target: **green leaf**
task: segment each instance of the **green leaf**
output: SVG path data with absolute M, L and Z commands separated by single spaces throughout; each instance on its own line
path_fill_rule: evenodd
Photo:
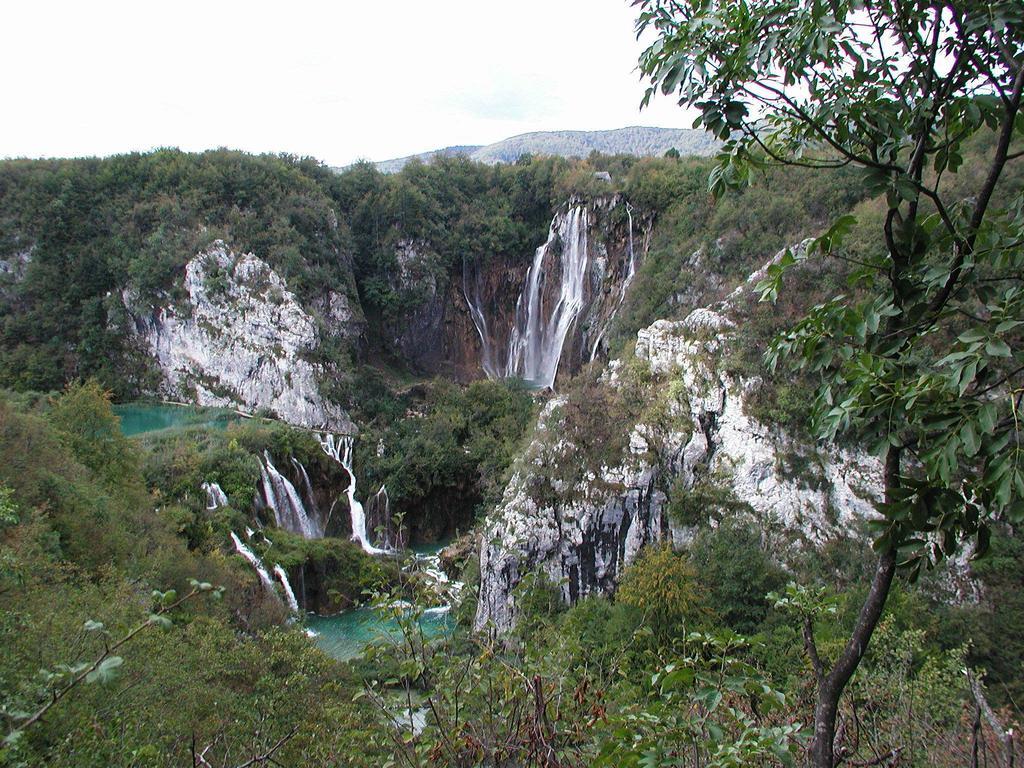
M 123 658 L 118 656 L 111 656 L 104 659 L 97 668 L 90 672 L 85 679 L 85 683 L 95 683 L 106 684 L 116 679 L 119 667 L 123 664 Z
M 966 455 L 971 458 L 976 455 L 980 448 L 980 441 L 972 423 L 968 421 L 963 426 L 960 431 L 960 435 Z
M 1011 357 L 1011 349 L 1005 342 L 997 338 L 989 341 L 985 347 L 986 353 L 994 357 Z
M 978 424 L 984 434 L 992 434 L 996 426 L 997 420 L 997 411 L 996 406 L 990 402 L 982 405 L 979 409 L 977 416 Z
M 87 632 L 95 632 L 104 630 L 104 623 L 89 619 L 85 622 L 83 626 L 83 630 Z

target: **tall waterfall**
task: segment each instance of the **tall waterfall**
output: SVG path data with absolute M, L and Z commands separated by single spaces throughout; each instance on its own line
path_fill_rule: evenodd
M 285 592 L 288 604 L 293 613 L 299 613 L 299 605 L 289 580 L 287 573 L 280 564 L 275 564 L 273 570 L 280 582 Z
M 225 493 L 217 483 L 203 482 L 201 488 L 207 493 L 207 503 L 206 510 L 212 511 L 222 507 L 228 506 L 229 502 Z
M 298 493 L 292 483 L 277 470 L 272 461 L 269 452 L 265 451 L 261 468 L 262 482 L 267 504 L 273 512 L 277 526 L 290 532 L 297 533 L 308 539 L 322 538 L 324 533 L 321 525 L 316 518 L 308 513 Z
M 498 378 L 501 374 L 495 367 L 486 317 L 480 306 L 478 279 L 473 280 L 473 292 L 471 296 L 467 283 L 466 262 L 464 257 L 462 280 L 464 297 L 468 305 L 473 323 L 481 340 L 482 356 L 482 366 L 486 375 L 490 379 Z
M 269 591 L 276 594 L 272 580 L 270 576 L 259 557 L 242 542 L 233 530 L 230 536 L 237 552 L 253 566 L 257 573 L 263 586 Z
M 566 337 L 583 306 L 588 254 L 587 241 L 588 213 L 585 205 L 575 204 L 569 208 L 564 217 L 556 216 L 552 221 L 547 242 L 536 250 L 524 289 L 517 302 L 515 326 L 510 337 L 506 375 L 517 376 L 543 387 L 553 387 Z M 546 288 L 546 282 L 554 277 L 556 262 L 560 268 L 560 285 L 557 294 Z M 551 306 L 544 306 L 545 294 L 558 297 Z
M 332 434 L 326 434 L 319 438 L 320 444 L 325 453 L 339 463 L 350 477 L 350 483 L 346 491 L 349 503 L 352 535 L 353 540 L 357 541 L 365 552 L 372 555 L 388 554 L 389 550 L 379 548 L 372 545 L 368 537 L 365 512 L 363 506 L 355 496 L 356 488 L 356 478 L 353 470 L 352 457 L 354 442 L 354 438 L 348 435 L 336 436 Z

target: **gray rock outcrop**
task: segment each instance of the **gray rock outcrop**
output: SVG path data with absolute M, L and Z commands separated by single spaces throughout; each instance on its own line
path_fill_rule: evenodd
M 319 343 L 316 325 L 274 270 L 253 254 L 236 255 L 220 240 L 186 264 L 183 286 L 187 299 L 176 306 L 142 307 L 130 290 L 122 295 L 132 321 L 130 330 L 139 346 L 152 358 L 160 374 L 159 395 L 200 405 L 233 407 L 249 412 L 264 410 L 293 425 L 350 433 L 355 429 L 346 412 L 321 396 L 316 367 L 307 358 Z M 339 298 L 329 308 L 342 321 L 349 319 Z

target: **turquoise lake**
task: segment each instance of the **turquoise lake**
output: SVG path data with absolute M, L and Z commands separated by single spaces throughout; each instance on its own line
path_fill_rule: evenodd
M 231 422 L 241 418 L 238 414 L 226 409 L 196 407 L 163 403 L 127 403 L 113 406 L 114 413 L 120 418 L 122 431 L 127 437 L 161 430 L 200 426 L 223 429 Z
M 359 656 L 367 645 L 389 637 L 393 639 L 399 637 L 397 626 L 392 620 L 383 621 L 371 607 L 360 607 L 332 616 L 308 616 L 305 623 L 307 628 L 315 632 L 314 641 L 325 653 L 339 660 L 346 661 Z M 426 638 L 436 637 L 452 629 L 453 621 L 447 613 L 440 614 L 432 612 L 423 615 L 419 622 Z

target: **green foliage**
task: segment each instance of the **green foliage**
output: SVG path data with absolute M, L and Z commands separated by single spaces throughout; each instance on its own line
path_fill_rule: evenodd
M 62 395 L 56 399 L 47 414 L 48 420 L 62 433 L 67 436 L 71 448 L 77 459 L 111 486 L 122 484 L 136 476 L 138 469 L 138 456 L 127 439 L 122 433 L 119 420 L 111 409 L 111 393 L 103 390 L 95 379 L 85 383 L 69 385 Z
M 670 546 L 649 546 L 625 573 L 616 595 L 616 600 L 639 611 L 644 616 L 644 623 L 652 627 L 662 637 L 682 636 L 689 629 L 701 625 L 710 614 L 706 592 L 697 570 L 688 559 L 673 552 Z
M 764 551 L 760 533 L 749 525 L 733 521 L 723 521 L 716 529 L 706 528 L 699 533 L 689 550 L 689 557 L 708 592 L 708 602 L 720 622 L 737 633 L 750 635 L 758 631 L 768 616 L 768 603 L 765 596 L 771 591 L 779 588 L 785 580 L 784 572 Z
M 421 390 L 422 398 L 404 404 L 414 415 L 408 418 L 391 420 L 392 411 L 384 412 L 378 422 L 364 429 L 357 447 L 356 465 L 361 474 L 360 484 L 370 494 L 383 485 L 387 488 L 393 510 L 405 513 L 404 521 L 417 539 L 435 540 L 467 529 L 481 512 L 498 501 L 506 483 L 509 467 L 536 412 L 531 392 L 512 381 L 477 381 L 464 388 L 442 380 L 435 380 Z M 383 444 L 383 455 L 377 455 L 378 444 Z
M 835 216 L 850 210 L 866 194 L 855 183 L 851 173 L 823 174 L 797 169 L 782 172 L 769 170 L 741 192 L 715 200 L 707 191 L 706 182 L 712 162 L 690 158 L 681 160 L 641 159 L 630 170 L 625 192 L 634 205 L 657 216 L 647 256 L 639 266 L 632 287 L 618 316 L 611 341 L 613 352 L 620 351 L 639 329 L 679 310 L 685 311 L 723 299 L 726 293 L 783 248 L 813 234 Z M 771 330 L 763 334 L 745 324 L 744 342 L 757 349 L 756 369 L 762 372 L 761 348 L 781 325 L 769 315 L 762 323 L 771 325 Z
M 437 158 L 429 164 L 410 162 L 398 174 L 384 175 L 367 163 L 357 164 L 331 181 L 331 191 L 351 229 L 356 252 L 355 267 L 360 296 L 368 313 L 394 319 L 399 311 L 421 303 L 424 297 L 416 284 L 401 288 L 396 253 L 399 242 L 414 242 L 427 258 L 426 271 L 437 278 L 462 270 L 463 266 L 498 258 L 512 264 L 527 259 L 543 238 L 553 207 L 563 201 L 553 197 L 553 180 L 569 164 L 560 158 L 545 158 L 514 165 L 487 166 L 461 157 Z
M 643 690 L 643 700 L 625 707 L 612 718 L 610 732 L 603 740 L 598 765 L 617 766 L 667 766 L 690 764 L 731 768 L 753 764 L 779 764 L 795 767 L 803 729 L 800 723 L 788 721 L 785 710 L 787 700 L 783 693 L 772 688 L 756 669 L 741 658 L 746 642 L 734 633 L 714 634 L 688 633 L 680 657 L 655 673 Z
M 239 251 L 253 251 L 281 273 L 303 301 L 312 302 L 330 285 L 354 292 L 351 271 L 351 237 L 328 190 L 335 175 L 315 162 L 292 157 L 256 156 L 221 150 L 196 155 L 161 149 L 153 153 L 123 155 L 101 160 L 11 161 L 0 164 L 0 257 L 29 251 L 31 255 L 23 281 L 13 287 L 13 300 L 0 302 L 0 384 L 21 389 L 56 390 L 68 382 L 92 376 L 122 397 L 142 383 L 146 373 L 124 345 L 124 315 L 119 296 L 130 285 L 152 303 L 174 299 L 175 281 L 188 260 L 217 237 L 225 238 Z
M 1005 530 L 1001 530 L 993 537 L 990 555 L 972 564 L 972 573 L 981 580 L 983 587 L 982 599 L 975 605 L 967 604 L 958 611 L 963 622 L 961 632 L 973 642 L 967 656 L 973 665 L 984 667 L 993 702 L 1020 702 L 1024 697 L 1024 681 L 1019 672 L 1024 662 L 1024 634 L 1020 630 L 1024 615 L 1024 545 L 1019 536 L 1012 536 Z
M 750 510 L 749 504 L 741 501 L 730 487 L 714 478 L 702 478 L 689 485 L 681 479 L 676 481 L 669 494 L 668 515 L 679 524 L 690 526 L 704 526 L 710 521 L 719 521 L 726 517 Z
M 398 565 L 395 561 L 367 555 L 357 543 L 337 538 L 306 539 L 282 530 L 275 530 L 272 535 L 272 545 L 265 540 L 252 546 L 270 568 L 271 563 L 280 565 L 290 574 L 295 575 L 295 583 L 307 583 L 307 609 L 322 614 L 331 614 L 362 602 L 368 594 L 385 589 L 389 585 L 397 582 Z

